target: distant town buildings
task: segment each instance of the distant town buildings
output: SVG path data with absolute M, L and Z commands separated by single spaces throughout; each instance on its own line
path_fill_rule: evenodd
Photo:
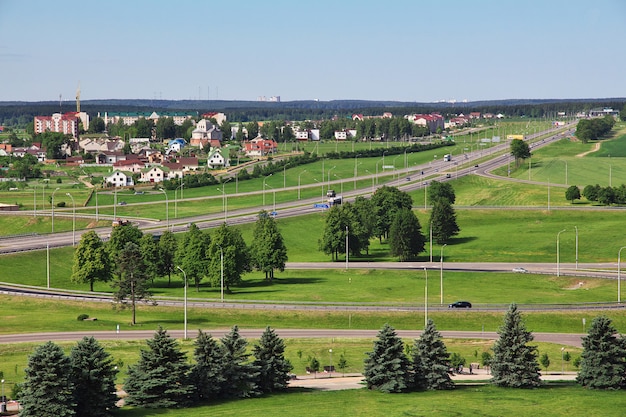
M 61 133 L 71 135 L 75 138 L 77 138 L 79 133 L 79 125 L 82 121 L 83 129 L 86 130 L 89 128 L 89 115 L 84 112 L 70 112 L 62 114 L 60 113 L 55 113 L 51 116 L 34 116 L 34 134 L 40 134 L 47 131 Z

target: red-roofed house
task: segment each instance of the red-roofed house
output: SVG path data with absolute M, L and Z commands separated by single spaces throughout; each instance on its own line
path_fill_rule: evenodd
M 267 140 L 260 137 L 260 136 L 250 141 L 244 142 L 244 151 L 246 155 L 251 157 L 264 156 L 276 153 L 278 147 L 277 143 L 273 140 Z

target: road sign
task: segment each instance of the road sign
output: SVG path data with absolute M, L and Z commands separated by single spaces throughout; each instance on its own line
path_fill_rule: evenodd
M 314 208 L 318 208 L 327 209 L 329 208 L 329 205 L 327 204 L 323 204 L 317 203 L 319 204 L 314 204 Z

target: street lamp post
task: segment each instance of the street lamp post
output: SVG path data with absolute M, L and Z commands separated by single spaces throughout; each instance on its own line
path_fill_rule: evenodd
M 179 266 L 177 266 L 177 270 L 178 269 L 183 273 L 184 277 L 184 340 L 187 340 L 187 279 L 185 271 Z
M 358 174 L 357 161 L 359 154 L 357 154 L 356 156 L 355 154 L 355 159 L 354 176 L 354 189 L 356 190 L 357 185 L 356 184 Z
M 579 244 L 578 237 L 578 230 L 577 226 L 574 226 L 575 230 L 575 265 L 576 271 L 578 268 L 578 260 L 579 262 L 578 253 L 578 242 Z
M 177 200 L 178 202 L 177 191 L 180 187 L 181 189 L 181 199 L 182 197 L 183 192 L 182 188 L 184 185 L 184 183 L 181 183 L 180 185 L 176 187 L 175 192 L 175 218 L 177 218 Z
M 374 193 L 375 189 L 374 182 L 374 178 L 376 177 L 372 176 L 371 172 L 369 172 L 366 168 L 366 172 L 371 175 L 372 181 L 372 191 L 371 189 L 372 194 Z
M 557 277 L 561 276 L 560 275 L 560 242 L 559 238 L 561 233 L 566 231 L 566 229 L 563 230 L 557 233 Z
M 76 244 L 75 237 L 75 230 L 76 223 L 75 225 L 76 218 L 75 205 L 75 201 L 71 194 L 69 192 L 65 194 L 72 200 L 73 208 L 73 246 L 77 245 Z
M 333 177 L 336 177 L 340 182 L 340 195 L 343 195 L 343 185 L 342 178 L 338 176 L 336 175 L 338 174 L 333 174 Z
M 329 349 L 330 359 L 329 376 L 331 379 L 332 377 L 332 368 L 333 370 L 332 361 L 332 349 Z
M 265 181 L 273 174 L 270 174 L 265 177 L 264 176 L 263 183 L 263 206 L 265 206 L 265 191 L 266 183 Z
M 52 193 L 51 198 L 51 225 L 52 233 L 54 233 L 54 196 L 55 192 L 59 190 L 58 186 Z
M 328 174 L 327 172 L 328 177 L 328 181 L 327 179 L 328 185 L 329 190 L 330 188 L 330 182 L 331 174 L 330 176 L 332 169 L 333 169 L 337 168 L 336 167 L 336 166 L 331 167 L 333 168 L 328 169 Z
M 562 370 L 561 374 L 564 374 L 564 352 L 565 348 L 563 347 L 561 347 L 561 360 Z
M 160 191 L 165 195 L 166 207 L 166 224 L 168 230 L 169 228 L 169 206 L 168 199 L 166 191 L 162 188 L 160 188 Z
M 428 268 L 424 267 L 425 279 L 425 301 L 424 305 L 425 319 L 425 329 L 428 323 L 428 280 L 427 269 Z
M 443 255 L 444 249 L 447 244 L 445 244 L 441 247 L 440 266 L 440 304 L 443 305 Z
M 617 267 L 618 269 L 617 282 L 618 286 L 617 291 L 618 292 L 617 297 L 617 301 L 619 305 L 621 302 L 621 253 L 622 249 L 626 248 L 626 246 L 624 246 L 619 249 L 618 254 L 618 263 Z
M 305 170 L 301 172 L 300 173 L 298 176 L 298 200 L 302 199 L 301 198 L 301 175 L 306 172 L 308 171 L 306 170 Z
M 223 304 L 224 300 L 224 262 L 223 249 L 221 245 L 218 245 L 220 249 L 220 272 L 221 292 L 221 301 Z
M 348 240 L 349 234 L 349 229 L 347 225 L 346 227 L 346 266 L 346 270 L 348 269 L 349 265 L 349 238 Z

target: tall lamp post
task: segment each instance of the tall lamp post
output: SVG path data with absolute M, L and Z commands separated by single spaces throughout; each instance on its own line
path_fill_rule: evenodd
M 265 191 L 266 183 L 265 181 L 273 174 L 270 174 L 265 177 L 264 176 L 263 183 L 263 201 L 263 206 L 265 206 Z
M 349 265 L 349 229 L 347 225 L 346 228 L 346 266 L 346 270 L 348 269 Z
M 306 172 L 308 171 L 306 170 L 305 170 L 301 172 L 300 173 L 298 176 L 298 200 L 302 199 L 301 198 L 301 175 Z
M 73 246 L 77 245 L 76 244 L 75 237 L 75 222 L 76 218 L 75 205 L 75 201 L 71 194 L 69 192 L 65 194 L 72 200 L 73 208 Z
M 178 269 L 183 273 L 184 277 L 184 340 L 187 340 L 187 279 L 185 271 L 179 266 L 177 266 L 177 270 Z
M 440 264 L 440 304 L 443 305 L 443 255 L 444 249 L 447 244 L 445 244 L 441 247 Z
M 327 173 L 328 177 L 328 188 L 330 188 L 330 181 L 331 175 L 330 175 L 332 170 L 336 168 L 336 166 L 332 166 L 334 167 L 328 169 Z
M 160 188 L 160 191 L 165 195 L 166 207 L 166 224 L 168 230 L 169 228 L 169 206 L 168 199 L 166 191 L 162 188 Z
M 221 292 L 221 301 L 223 304 L 224 300 L 224 262 L 223 249 L 221 245 L 218 245 L 220 249 L 220 272 Z
M 52 233 L 54 233 L 54 196 L 55 192 L 59 190 L 58 186 L 52 193 L 51 198 L 51 225 Z
M 355 154 L 355 159 L 354 176 L 354 189 L 356 190 L 357 185 L 356 184 L 358 174 L 357 161 L 358 156 L 360 156 L 358 153 L 356 156 Z
M 332 368 L 333 370 L 332 361 L 332 349 L 329 349 L 330 361 L 329 373 L 329 377 L 332 378 Z
M 617 291 L 618 292 L 617 297 L 617 301 L 619 305 L 621 302 L 621 253 L 622 249 L 626 248 L 626 246 L 624 246 L 619 249 L 618 254 L 618 271 L 617 282 L 618 286 Z
M 577 226 L 574 226 L 575 232 L 575 265 L 576 271 L 578 268 L 578 260 L 579 262 L 578 253 L 578 242 L 579 244 L 578 237 L 578 230 Z
M 560 275 L 560 239 L 559 241 L 560 235 L 561 233 L 566 231 L 566 229 L 563 230 L 557 233 L 557 277 L 561 276 Z
M 182 183 L 176 187 L 175 192 L 175 218 L 177 218 L 177 200 L 178 202 L 177 191 L 180 187 L 181 189 L 181 200 L 182 198 L 183 191 L 182 188 L 184 186 L 184 182 Z
M 428 280 L 427 269 L 428 268 L 424 267 L 425 279 L 425 301 L 424 305 L 425 319 L 425 328 L 427 327 L 428 321 Z

